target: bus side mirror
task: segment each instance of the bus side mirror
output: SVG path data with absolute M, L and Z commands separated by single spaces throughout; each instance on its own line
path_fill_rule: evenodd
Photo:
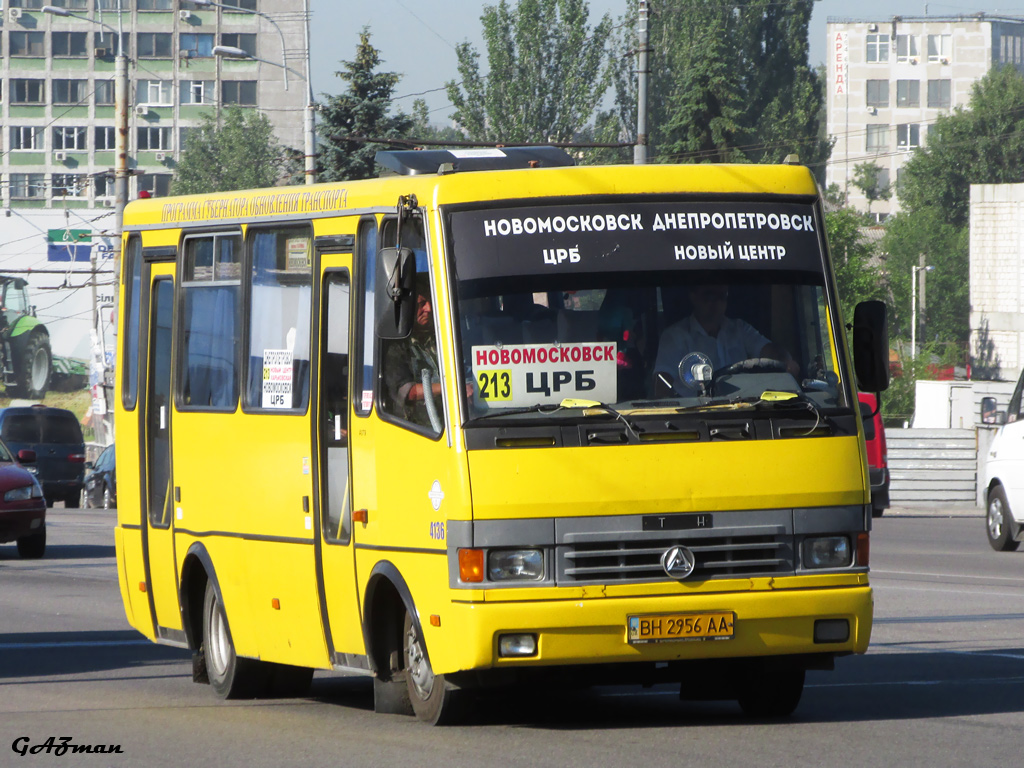
M 881 392 L 888 388 L 889 378 L 887 309 L 883 301 L 866 301 L 858 304 L 854 312 L 853 335 L 853 350 L 854 364 L 859 390 L 867 392 Z
M 997 401 L 995 397 L 987 396 L 982 398 L 981 403 L 981 423 L 988 425 L 1003 425 L 1006 421 L 1006 413 L 997 410 Z
M 414 289 L 416 270 L 415 256 L 412 250 L 407 248 L 384 248 L 378 253 L 377 264 L 375 304 L 377 308 L 376 333 L 379 338 L 388 339 L 399 339 L 408 337 L 411 332 L 414 316 L 416 299 Z
M 864 427 L 865 436 L 865 440 L 870 441 L 875 439 L 876 435 L 873 408 L 867 403 L 861 401 L 859 405 Z

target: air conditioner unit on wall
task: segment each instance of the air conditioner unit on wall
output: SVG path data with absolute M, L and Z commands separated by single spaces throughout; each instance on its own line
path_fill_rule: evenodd
M 870 23 L 867 28 L 869 32 L 877 32 L 878 28 L 877 24 L 873 23 Z
M 20 19 L 22 15 L 22 8 L 8 8 L 8 16 L 11 21 L 16 21 Z
M 94 54 L 95 58 L 103 58 L 107 57 L 108 53 L 108 49 L 103 47 L 98 47 L 94 49 Z
M 148 114 L 149 110 L 148 105 L 142 104 L 137 104 L 134 108 L 135 114 L 141 116 Z
M 158 162 L 164 162 L 167 158 L 167 153 L 160 151 L 155 153 L 155 160 Z
M 53 158 L 55 162 L 64 162 L 67 158 L 67 153 L 64 151 L 55 151 L 53 154 Z
M 108 207 L 106 208 L 114 207 L 115 203 L 115 200 L 108 198 L 103 198 L 102 203 L 103 207 Z
M 868 107 L 867 110 L 868 114 L 872 115 L 876 115 L 877 113 L 877 108 L 875 107 Z
M 183 9 L 179 11 L 179 17 L 181 21 L 188 21 L 192 16 L 192 11 Z

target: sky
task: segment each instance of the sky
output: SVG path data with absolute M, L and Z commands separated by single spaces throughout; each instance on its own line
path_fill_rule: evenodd
M 432 124 L 447 124 L 452 109 L 443 89 L 445 82 L 457 78 L 456 45 L 468 40 L 483 54 L 480 17 L 483 6 L 490 3 L 477 0 L 310 0 L 311 21 L 311 57 L 313 88 L 317 98 L 343 91 L 346 84 L 334 74 L 342 67 L 339 62 L 353 59 L 362 27 L 369 27 L 372 45 L 379 50 L 383 61 L 380 70 L 395 72 L 402 76 L 395 91 L 397 107 L 409 112 L 417 95 L 427 101 Z M 826 44 L 826 22 L 829 17 L 886 20 L 895 15 L 909 16 L 966 14 L 981 11 L 1024 16 L 1024 0 L 1003 0 L 1002 4 L 960 0 L 954 4 L 904 0 L 817 0 L 810 24 L 810 64 L 824 63 Z M 588 0 L 593 21 L 608 12 L 616 22 L 632 4 L 624 0 Z M 687 0 L 650 0 L 652 9 L 674 5 Z M 482 55 L 480 62 L 482 73 L 486 73 L 486 56 Z

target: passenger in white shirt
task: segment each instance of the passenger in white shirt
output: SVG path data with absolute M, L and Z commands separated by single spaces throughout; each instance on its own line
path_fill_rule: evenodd
M 770 358 L 781 361 L 794 377 L 799 377 L 799 367 L 789 354 L 781 350 L 746 321 L 725 316 L 725 311 L 728 298 L 728 289 L 725 285 L 708 285 L 695 286 L 689 291 L 693 309 L 691 315 L 665 329 L 661 337 L 655 364 L 655 378 L 661 382 L 659 389 L 669 380 L 678 394 L 687 391 L 679 377 L 678 364 L 690 352 L 701 352 L 709 358 L 714 371 L 719 371 L 732 364 L 751 358 Z

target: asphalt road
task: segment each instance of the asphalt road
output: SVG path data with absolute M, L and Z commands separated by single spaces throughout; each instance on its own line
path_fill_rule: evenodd
M 865 656 L 840 659 L 834 672 L 810 672 L 803 700 L 792 719 L 778 724 L 746 721 L 734 703 L 679 702 L 674 689 L 603 688 L 511 703 L 493 702 L 478 711 L 472 725 L 431 729 L 410 718 L 374 715 L 369 681 L 318 672 L 309 698 L 250 702 L 220 702 L 208 687 L 192 684 L 187 653 L 150 644 L 127 627 L 118 593 L 112 539 L 113 512 L 51 510 L 47 557 L 38 561 L 19 560 L 13 545 L 0 546 L 0 765 L 169 766 L 212 763 L 222 766 L 491 766 L 823 766 L 1015 766 L 1021 763 L 1024 722 L 1024 551 L 999 555 L 987 547 L 981 517 L 892 516 L 876 520 L 871 545 L 877 617 L 871 649 Z M 79 745 L 117 745 L 119 754 L 20 754 L 12 747 L 44 745 L 49 737 Z

